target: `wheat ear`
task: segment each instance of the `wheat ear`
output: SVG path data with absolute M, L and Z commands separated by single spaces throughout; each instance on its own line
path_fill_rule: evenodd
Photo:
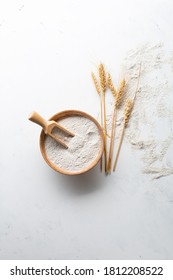
M 99 85 L 96 77 L 94 73 L 92 71 L 91 75 L 95 86 L 97 92 L 100 97 L 101 94 L 101 89 Z
M 103 64 L 101 63 L 99 66 L 99 72 L 100 82 L 101 88 L 103 93 L 105 94 L 106 90 L 106 74 L 105 69 Z
M 102 102 L 101 89 L 96 77 L 94 73 L 92 72 L 91 74 L 96 90 L 99 96 L 100 102 L 100 111 L 101 117 L 100 115 L 101 121 L 101 126 L 103 129 L 103 109 Z M 100 164 L 100 170 L 102 173 L 102 160 L 103 160 L 101 157 Z
M 125 89 L 126 83 L 125 79 L 123 79 L 120 84 L 119 88 L 117 92 L 116 101 L 116 107 L 119 107 L 121 104 L 122 103 L 125 92 Z
M 108 73 L 107 82 L 107 84 L 113 95 L 115 99 L 117 95 L 117 92 L 112 81 L 112 77 L 111 77 L 110 73 Z
M 127 126 L 129 119 L 133 106 L 133 101 L 129 99 L 129 100 L 126 101 L 126 104 L 124 114 L 124 119 L 123 126 L 121 134 L 119 143 L 115 159 L 113 169 L 114 173 L 116 168 L 116 167 L 119 156 L 120 151 L 124 135 L 125 127 Z
M 104 67 L 105 66 L 101 63 L 99 66 L 99 73 L 100 83 L 102 92 L 102 96 L 103 112 L 104 116 L 103 117 L 104 136 L 104 146 L 105 162 L 105 172 L 107 172 L 107 133 L 106 116 L 106 98 L 105 94 L 106 90 L 106 73 Z
M 101 125 L 103 128 L 103 113 L 102 104 L 101 89 L 98 82 L 96 77 L 92 71 L 91 75 L 95 86 L 97 92 L 99 96 L 100 102 L 100 108 L 101 118 L 100 116 L 101 120 Z
M 131 112 L 133 107 L 133 102 L 135 102 L 129 99 L 126 101 L 126 104 L 124 114 L 124 126 L 126 127 L 128 123 Z

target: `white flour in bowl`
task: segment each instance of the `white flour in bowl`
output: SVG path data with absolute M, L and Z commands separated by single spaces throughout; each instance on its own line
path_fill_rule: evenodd
M 61 139 L 68 145 L 68 149 L 65 148 L 49 136 L 46 136 L 45 141 L 45 151 L 49 160 L 50 161 L 59 168 L 65 171 L 79 172 L 90 165 L 97 157 L 100 151 L 100 140 L 101 142 L 100 134 L 98 128 L 94 122 L 87 118 L 82 116 L 75 115 L 73 116 L 68 116 L 64 118 L 59 120 L 58 123 L 67 129 L 75 134 L 74 138 L 69 136 L 55 127 L 52 132 Z

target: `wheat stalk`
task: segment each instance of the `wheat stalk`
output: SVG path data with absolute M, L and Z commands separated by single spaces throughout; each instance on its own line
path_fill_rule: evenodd
M 119 155 L 122 143 L 124 135 L 125 128 L 124 124 L 122 130 L 119 143 L 116 155 L 114 163 L 113 170 L 115 172 L 116 167 Z
M 101 89 L 96 77 L 93 72 L 91 74 L 95 87 L 98 94 L 100 98 L 100 108 L 101 118 L 100 116 L 101 120 L 101 125 L 103 128 L 103 111 L 102 106 L 103 108 L 102 103 Z
M 111 136 L 109 152 L 108 163 L 107 168 L 107 172 L 110 172 L 111 169 L 112 157 L 114 145 L 115 132 L 116 128 L 116 110 L 117 112 L 116 108 L 115 103 L 114 101 L 114 109 L 112 119 L 112 123 Z M 117 94 L 117 92 L 114 86 L 111 75 L 109 74 L 111 73 L 108 73 L 107 84 L 113 95 L 114 99 L 115 100 L 116 100 Z
M 121 134 L 119 143 L 117 151 L 116 156 L 114 163 L 113 170 L 115 172 L 116 167 L 120 151 L 124 135 L 125 127 L 127 126 L 129 119 L 133 106 L 133 101 L 129 99 L 126 102 L 126 104 L 124 112 L 124 119 L 123 126 Z
M 105 162 L 105 171 L 107 174 L 107 133 L 106 116 L 106 94 L 105 96 L 106 88 L 106 74 L 105 69 L 103 64 L 101 63 L 99 66 L 99 73 L 100 83 L 102 92 L 102 96 L 103 112 L 104 116 L 103 117 L 104 136 L 104 146 Z
M 99 96 L 100 102 L 100 111 L 101 117 L 100 115 L 101 121 L 101 125 L 103 129 L 103 111 L 102 107 L 103 109 L 102 102 L 101 89 L 96 77 L 94 73 L 93 72 L 91 73 L 92 79 L 93 81 L 97 92 Z M 100 166 L 100 170 L 102 173 L 102 159 L 101 157 Z
M 112 163 L 112 159 L 114 147 L 115 135 L 116 130 L 116 126 L 117 108 L 120 106 L 124 96 L 125 92 L 125 88 L 126 84 L 125 79 L 122 80 L 119 87 L 118 91 L 116 92 L 113 84 L 111 76 L 109 74 L 108 79 L 109 77 L 108 83 L 109 87 L 113 94 L 115 98 L 114 103 L 114 108 L 112 120 L 112 126 L 111 137 L 109 153 L 108 166 L 108 172 L 112 171 L 111 170 Z

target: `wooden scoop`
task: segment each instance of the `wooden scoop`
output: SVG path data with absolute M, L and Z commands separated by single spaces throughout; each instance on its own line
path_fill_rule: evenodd
M 56 127 L 72 137 L 75 136 L 74 134 L 60 125 L 55 121 L 51 120 L 52 121 L 48 121 L 43 118 L 36 112 L 32 112 L 29 116 L 29 118 L 28 119 L 33 122 L 38 124 L 39 125 L 43 127 L 44 132 L 55 140 L 66 148 L 68 148 L 67 144 L 60 139 L 52 133 L 53 128 L 55 128 Z

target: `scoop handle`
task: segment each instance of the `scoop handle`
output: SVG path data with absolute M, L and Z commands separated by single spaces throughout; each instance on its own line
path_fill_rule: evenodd
M 42 126 L 44 130 L 46 130 L 47 124 L 48 124 L 46 120 L 40 115 L 36 112 L 35 111 L 31 113 L 28 118 L 29 120 L 41 126 L 41 128 Z

